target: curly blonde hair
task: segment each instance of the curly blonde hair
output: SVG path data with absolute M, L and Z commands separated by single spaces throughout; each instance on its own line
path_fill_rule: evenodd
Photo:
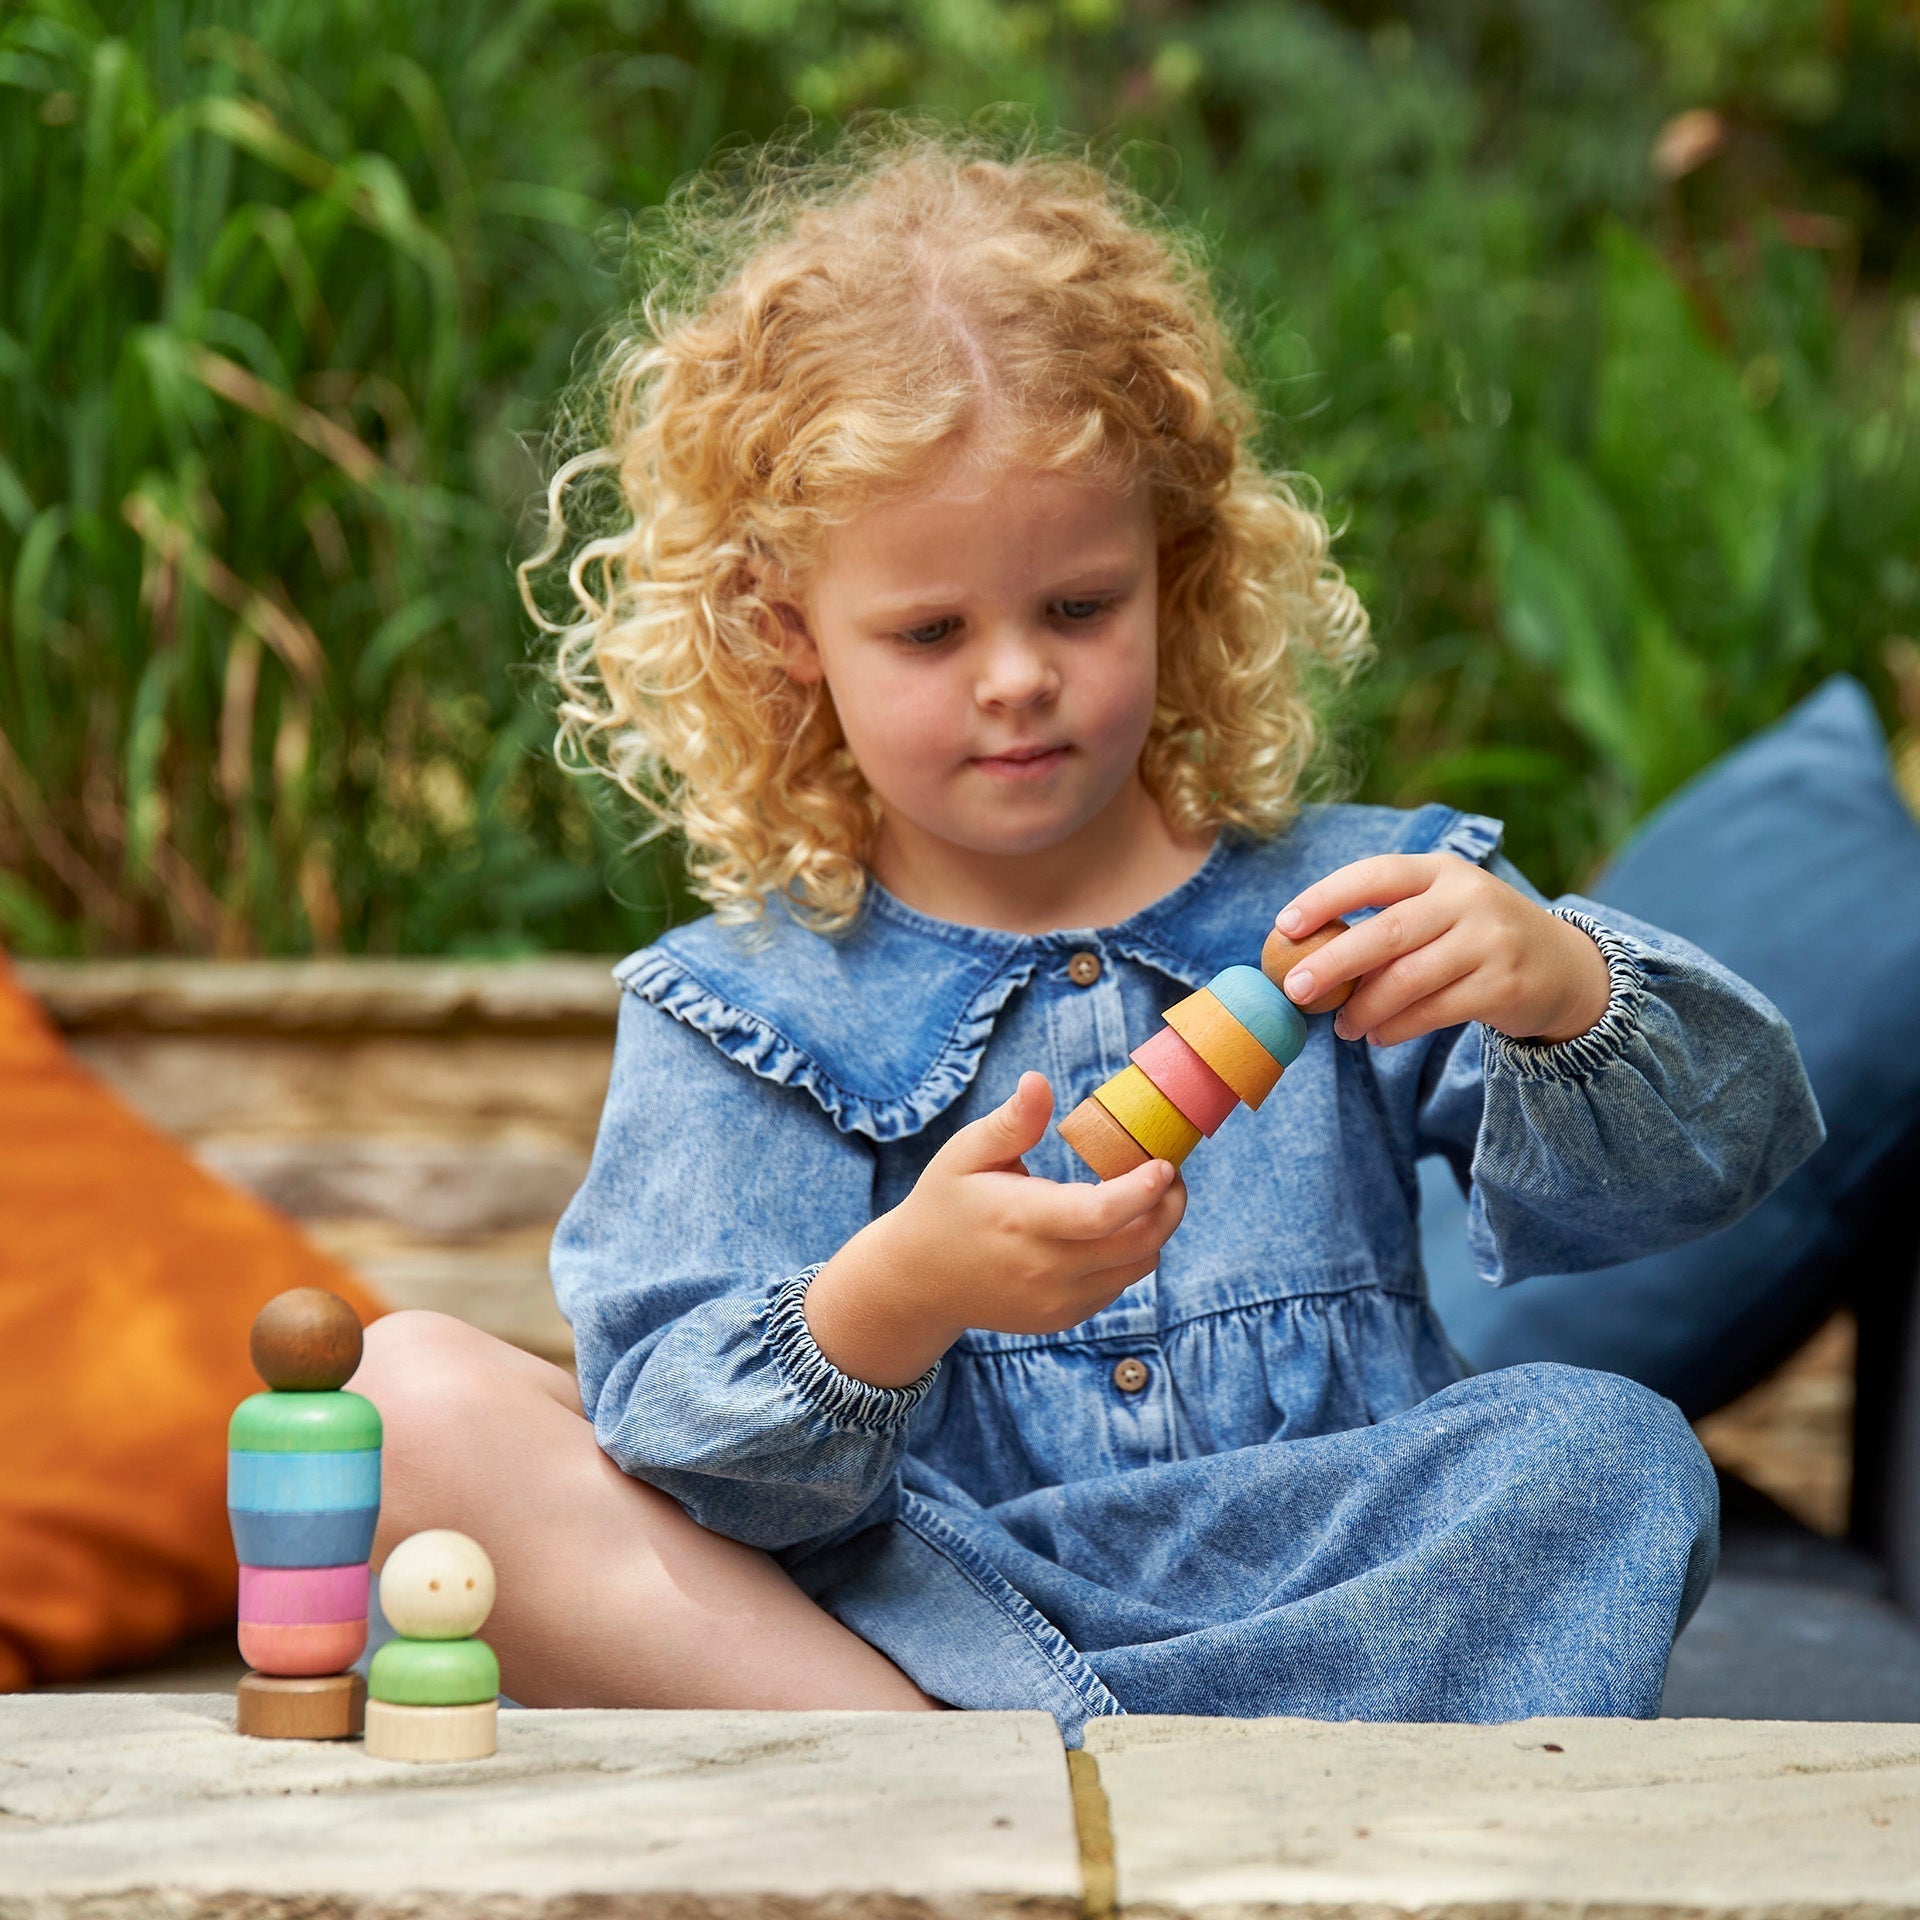
M 851 926 L 863 902 L 880 807 L 849 753 L 825 684 L 797 685 L 783 669 L 773 583 L 806 579 L 835 525 L 915 485 L 990 423 L 995 449 L 1100 485 L 1151 484 L 1158 543 L 1159 691 L 1139 775 L 1176 833 L 1230 826 L 1263 837 L 1289 822 L 1318 735 L 1308 679 L 1345 679 L 1369 650 L 1367 615 L 1330 555 L 1327 521 L 1250 451 L 1259 417 L 1240 380 L 1197 244 L 1088 149 L 1044 151 L 1030 127 L 1008 138 L 892 113 L 857 120 L 825 156 L 780 137 L 684 181 L 638 230 L 650 289 L 565 417 L 578 445 L 549 480 L 546 537 L 517 570 L 524 603 L 551 641 L 562 759 L 607 774 L 666 831 L 685 836 L 690 884 L 723 921 L 753 921 L 779 891 L 802 922 L 827 935 Z M 532 583 L 574 539 L 557 618 L 542 610 Z M 606 530 L 574 538 L 567 504 L 598 503 Z

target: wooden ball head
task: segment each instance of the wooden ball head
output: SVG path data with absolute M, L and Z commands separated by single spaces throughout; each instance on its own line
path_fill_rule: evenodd
M 250 1352 L 253 1365 L 269 1388 L 279 1391 L 321 1391 L 343 1388 L 359 1366 L 363 1344 L 362 1326 L 352 1308 L 337 1295 L 317 1287 L 301 1287 L 278 1294 L 262 1308 L 251 1326 Z
M 1288 973 L 1310 955 L 1348 929 L 1348 923 L 1336 918 L 1301 940 L 1292 940 L 1276 927 L 1269 932 L 1263 945 L 1260 960 L 1261 971 L 1284 992 L 1284 982 Z M 1331 1012 L 1343 1005 L 1353 992 L 1355 983 L 1346 979 L 1333 988 L 1300 1005 L 1303 1013 L 1313 1015 Z

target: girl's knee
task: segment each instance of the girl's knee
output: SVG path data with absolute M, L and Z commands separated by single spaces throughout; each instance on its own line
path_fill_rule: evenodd
M 486 1348 L 500 1343 L 449 1315 L 417 1308 L 386 1314 L 366 1327 L 361 1363 L 347 1386 L 375 1403 L 387 1428 L 412 1426 L 421 1415 L 436 1418 L 454 1416 L 472 1399 L 477 1379 L 489 1369 Z
M 1699 1541 L 1717 1539 L 1718 1491 L 1712 1465 L 1684 1416 L 1671 1401 L 1624 1376 L 1554 1363 L 1538 1363 L 1507 1370 L 1533 1418 L 1537 1434 L 1538 1476 L 1558 1486 L 1565 1501 L 1592 1515 L 1610 1512 L 1637 1531 L 1654 1530 L 1671 1536 L 1676 1546 L 1691 1554 Z
M 383 1420 L 381 1541 L 387 1543 L 420 1525 L 449 1524 L 433 1516 L 465 1502 L 474 1462 L 484 1456 L 502 1425 L 510 1425 L 517 1396 L 533 1400 L 542 1389 L 519 1364 L 528 1357 L 453 1317 L 425 1310 L 403 1310 L 384 1316 L 367 1326 L 362 1360 L 348 1387 L 374 1402 Z

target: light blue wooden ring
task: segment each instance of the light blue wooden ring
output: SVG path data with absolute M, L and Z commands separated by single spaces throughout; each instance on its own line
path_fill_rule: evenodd
M 381 1495 L 381 1449 L 347 1452 L 228 1452 L 227 1503 L 230 1509 L 285 1513 L 318 1513 L 378 1506 Z
M 229 1517 L 238 1561 L 255 1567 L 316 1567 L 357 1564 L 369 1558 L 379 1515 L 377 1505 L 365 1508 L 316 1513 L 277 1513 L 230 1509 Z
M 1255 967 L 1240 965 L 1221 970 L 1208 984 L 1211 992 L 1285 1069 L 1300 1055 L 1307 1039 L 1304 1017 L 1283 992 Z

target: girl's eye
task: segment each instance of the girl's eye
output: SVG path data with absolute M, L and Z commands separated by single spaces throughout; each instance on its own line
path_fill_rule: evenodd
M 925 626 L 901 632 L 898 637 L 912 646 L 930 646 L 945 638 L 952 622 L 944 620 L 930 623 Z
M 1109 599 L 1082 599 L 1056 602 L 1069 620 L 1081 623 L 1087 622 L 1108 610 L 1116 603 Z

